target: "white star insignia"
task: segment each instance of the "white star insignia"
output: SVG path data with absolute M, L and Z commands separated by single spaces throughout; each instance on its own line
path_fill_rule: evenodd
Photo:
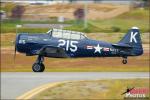
M 95 47 L 93 48 L 95 48 L 95 52 L 94 53 L 98 52 L 101 53 L 102 46 L 101 48 L 99 45 L 99 44 Z

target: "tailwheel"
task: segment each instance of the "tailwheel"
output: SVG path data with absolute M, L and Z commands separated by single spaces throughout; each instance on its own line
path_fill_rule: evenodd
M 45 68 L 44 64 L 42 63 L 34 63 L 32 67 L 32 70 L 35 72 L 43 72 Z
M 123 57 L 122 63 L 125 64 L 127 64 L 127 57 Z
M 127 64 L 127 60 L 125 59 L 123 59 L 122 62 L 123 64 Z

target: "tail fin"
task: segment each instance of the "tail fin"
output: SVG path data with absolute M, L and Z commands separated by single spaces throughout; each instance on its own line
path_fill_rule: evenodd
M 135 56 L 143 54 L 142 41 L 141 42 L 140 32 L 138 27 L 132 27 L 128 32 L 118 43 L 121 44 L 119 43 L 123 44 L 127 44 L 131 46 L 132 46 L 132 55 L 137 55 Z

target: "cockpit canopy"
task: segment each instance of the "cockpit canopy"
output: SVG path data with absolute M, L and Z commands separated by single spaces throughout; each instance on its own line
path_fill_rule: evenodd
M 53 29 L 47 32 L 47 33 L 51 34 L 51 36 L 58 38 L 70 39 L 74 39 L 78 40 L 83 39 L 88 37 L 84 34 L 85 33 L 73 31 L 68 30 L 54 29 Z

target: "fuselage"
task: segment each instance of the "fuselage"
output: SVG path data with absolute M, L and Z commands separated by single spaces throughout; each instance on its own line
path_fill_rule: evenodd
M 77 39 L 72 39 L 56 38 L 52 36 L 49 34 L 30 34 L 25 33 L 21 34 L 18 34 L 16 41 L 17 49 L 18 52 L 25 53 L 27 55 L 36 55 L 36 52 L 40 50 L 42 47 L 47 45 L 56 47 L 60 47 L 64 49 L 66 53 L 69 57 L 104 57 L 121 56 L 130 55 L 131 51 L 131 49 L 128 49 L 124 50 L 113 47 L 111 43 L 100 41 L 94 40 L 87 38 L 76 40 Z
M 36 60 L 32 67 L 32 70 L 35 72 L 43 72 L 45 68 L 44 63 L 43 65 L 44 57 L 48 57 L 63 58 L 70 57 L 74 58 L 81 57 L 121 57 L 123 58 L 122 62 L 123 64 L 127 64 L 127 57 L 130 56 L 138 56 L 143 54 L 142 42 L 140 37 L 140 33 L 137 27 L 132 27 L 132 28 L 118 43 L 114 44 L 102 41 L 93 40 L 88 38 L 87 37 L 84 33 L 80 32 L 72 31 L 68 30 L 54 29 L 48 31 L 47 34 L 34 34 L 22 33 L 17 35 L 16 40 L 15 49 L 15 53 L 14 58 L 16 54 L 16 51 L 26 54 L 27 56 L 31 56 L 38 55 Z

